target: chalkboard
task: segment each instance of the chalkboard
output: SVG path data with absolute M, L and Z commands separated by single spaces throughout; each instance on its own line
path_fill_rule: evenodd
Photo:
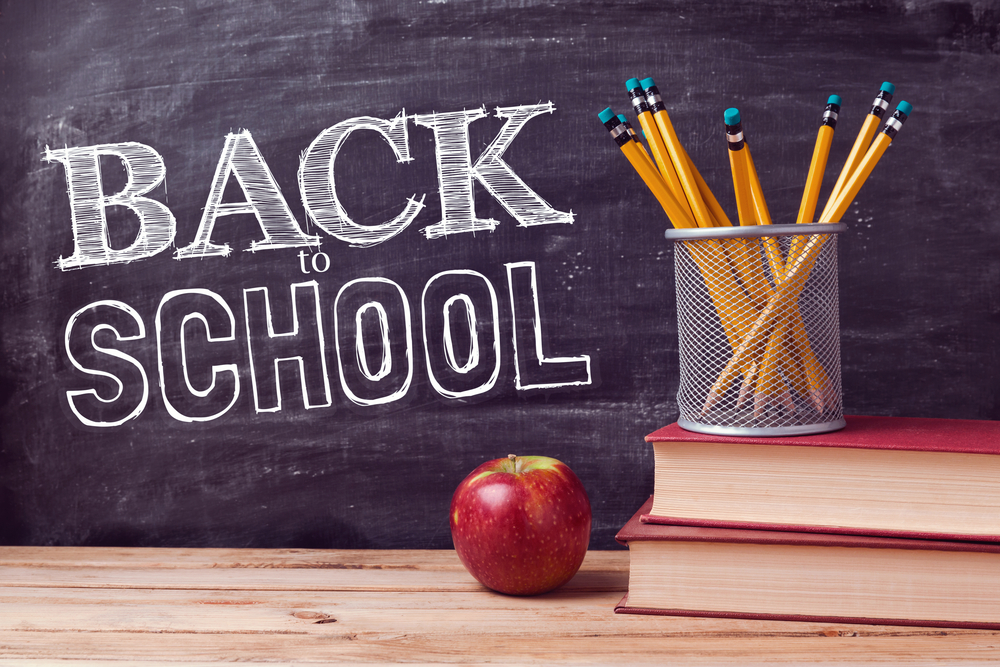
M 596 117 L 605 106 L 627 110 L 626 78 L 654 76 L 685 148 L 728 211 L 735 211 L 722 120 L 724 108 L 738 106 L 775 223 L 794 222 L 822 108 L 831 93 L 844 99 L 826 180 L 828 191 L 881 82 L 890 80 L 915 110 L 847 214 L 839 251 L 845 413 L 1000 419 L 1000 227 L 994 111 L 1000 101 L 1000 10 L 991 3 L 763 1 L 736 3 L 452 0 L 347 2 L 0 1 L 0 267 L 2 271 L 0 342 L 0 541 L 4 544 L 384 548 L 449 548 L 447 507 L 456 484 L 480 462 L 512 453 L 550 455 L 566 462 L 583 480 L 594 508 L 593 548 L 614 548 L 613 534 L 652 490 L 652 458 L 642 436 L 677 418 L 678 359 L 672 259 L 665 217 Z

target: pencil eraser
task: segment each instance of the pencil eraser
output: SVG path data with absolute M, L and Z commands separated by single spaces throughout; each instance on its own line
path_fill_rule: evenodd
M 895 90 L 894 84 L 887 82 L 883 82 L 880 89 L 882 91 L 888 92 L 889 94 L 893 94 Z
M 828 99 L 828 104 L 834 104 L 840 106 L 842 103 L 841 97 L 838 95 L 831 95 Z
M 618 118 L 620 122 L 624 123 L 627 122 L 626 116 L 623 114 L 617 114 L 617 118 Z
M 905 101 L 900 101 L 897 106 L 896 110 L 908 116 L 909 116 L 912 111 L 912 105 Z
M 643 89 L 647 89 L 656 85 L 654 80 L 652 77 L 648 77 L 641 80 L 640 84 Z
M 614 118 L 615 118 L 615 114 L 609 106 L 597 114 L 602 123 L 605 123 Z
M 632 90 L 636 88 L 641 88 L 640 82 L 637 78 L 629 78 L 626 82 L 626 86 L 627 90 Z
M 734 108 L 728 108 L 724 113 L 725 123 L 728 125 L 734 125 L 740 122 L 740 113 L 738 109 Z

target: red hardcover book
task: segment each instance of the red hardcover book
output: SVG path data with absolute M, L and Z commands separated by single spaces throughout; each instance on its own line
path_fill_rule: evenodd
M 714 436 L 686 431 L 674 423 L 645 437 L 654 449 L 655 469 L 654 501 L 643 522 L 715 527 L 870 535 L 947 540 L 1000 541 L 1000 422 L 990 421 L 848 416 L 845 429 L 827 434 L 778 438 Z
M 650 499 L 615 536 L 630 549 L 629 591 L 615 609 L 616 613 L 627 613 L 876 624 L 1000 629 L 1000 544 L 677 526 L 643 523 L 639 517 L 650 510 Z

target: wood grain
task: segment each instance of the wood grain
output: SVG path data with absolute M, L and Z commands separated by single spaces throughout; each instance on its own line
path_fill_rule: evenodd
M 558 591 L 525 599 L 491 593 L 470 578 L 452 551 L 201 550 L 1 547 L 0 556 L 0 664 L 41 664 L 59 660 L 59 665 L 160 664 L 211 665 L 230 661 L 310 664 L 410 662 L 420 664 L 661 664 L 672 661 L 688 664 L 861 663 L 930 664 L 939 661 L 977 663 L 1000 661 L 1000 636 L 985 631 L 624 615 L 612 613 L 627 585 L 628 552 L 590 552 L 576 578 Z

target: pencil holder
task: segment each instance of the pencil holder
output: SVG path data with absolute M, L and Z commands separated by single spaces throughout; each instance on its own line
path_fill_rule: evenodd
M 842 224 L 793 224 L 667 230 L 666 238 L 674 242 L 680 372 L 678 395 L 679 425 L 688 430 L 719 435 L 764 436 L 799 435 L 837 430 L 846 424 L 843 418 L 840 355 L 837 235 L 847 228 Z

